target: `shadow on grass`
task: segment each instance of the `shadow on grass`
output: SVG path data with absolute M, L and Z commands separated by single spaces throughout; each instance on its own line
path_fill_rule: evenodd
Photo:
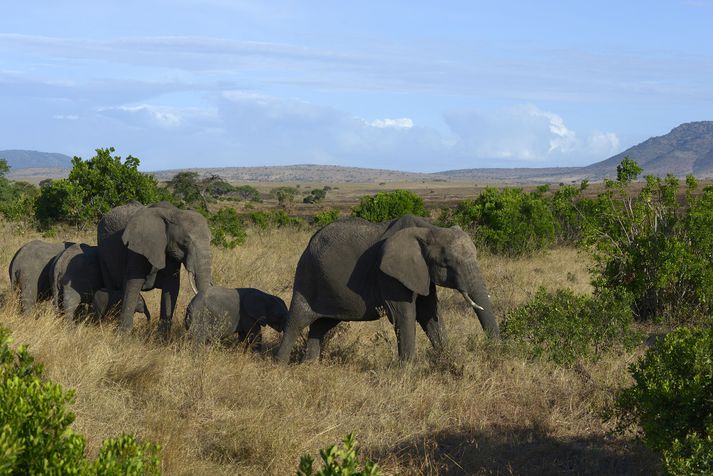
M 475 430 L 450 430 L 420 436 L 397 444 L 391 447 L 364 448 L 364 455 L 382 464 L 386 468 L 397 461 L 402 468 L 406 464 L 406 474 L 433 475 L 651 475 L 663 474 L 658 456 L 637 441 L 601 436 L 566 438 L 553 437 L 535 428 L 496 428 L 487 432 Z

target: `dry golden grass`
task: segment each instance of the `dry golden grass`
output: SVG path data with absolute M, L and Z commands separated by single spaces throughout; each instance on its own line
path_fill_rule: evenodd
M 8 297 L 0 309 L 0 324 L 9 328 L 16 343 L 28 343 L 31 353 L 45 365 L 48 378 L 76 391 L 74 428 L 88 437 L 88 451 L 95 454 L 103 438 L 126 431 L 161 443 L 164 474 L 293 474 L 301 455 L 335 443 L 346 433 L 356 431 L 363 454 L 377 461 L 387 474 L 650 474 L 660 471 L 653 455 L 636 442 L 609 435 L 600 411 L 611 401 L 614 390 L 628 382 L 626 367 L 637 355 L 607 358 L 569 370 L 503 353 L 498 345 L 485 341 L 476 319 L 459 296 L 443 289 L 441 303 L 451 343 L 443 356 L 432 355 L 424 335 L 419 335 L 416 362 L 406 366 L 397 364 L 395 336 L 387 321 L 345 325 L 326 347 L 322 363 L 280 366 L 267 357 L 236 349 L 209 348 L 196 353 L 183 340 L 183 315 L 190 293 L 184 285 L 175 316 L 172 343 L 164 346 L 145 336 L 157 323 L 145 324 L 138 316 L 132 337 L 115 336 L 113 325 L 68 325 L 56 317 L 49 303 L 42 304 L 31 318 L 22 318 L 4 279 L 0 291 Z M 253 286 L 279 295 L 289 303 L 294 268 L 311 232 L 278 230 L 250 235 L 245 246 L 234 250 L 214 249 L 214 282 L 224 286 Z M 480 258 L 499 315 L 528 299 L 539 286 L 572 288 L 588 293 L 587 259 L 571 249 L 559 249 L 531 258 L 515 260 L 489 256 Z M 38 235 L 18 232 L 4 224 L 0 263 L 5 270 L 17 247 Z M 54 239 L 95 240 L 91 233 L 64 233 Z M 145 293 L 154 316 L 158 316 L 158 292 Z M 269 331 L 266 343 L 275 347 L 279 336 Z

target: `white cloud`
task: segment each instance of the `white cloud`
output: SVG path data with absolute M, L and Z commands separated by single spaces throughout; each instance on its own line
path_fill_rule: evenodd
M 620 139 L 614 132 L 606 132 L 594 131 L 589 137 L 587 141 L 587 145 L 593 152 L 600 153 L 608 157 L 617 153 L 620 151 Z
M 372 127 L 381 128 L 411 129 L 414 125 L 413 120 L 409 118 L 400 118 L 394 119 L 386 118 L 384 119 L 378 119 L 371 121 L 365 121 L 366 124 Z
M 60 120 L 67 120 L 74 121 L 79 120 L 80 116 L 71 114 L 68 115 L 60 114 L 56 114 L 52 116 L 53 119 Z
M 138 105 L 125 105 L 107 108 L 101 108 L 97 111 L 105 116 L 120 120 L 135 127 L 152 127 L 156 126 L 163 129 L 176 129 L 184 127 L 194 127 L 215 119 L 215 112 L 207 109 L 193 108 L 185 108 L 169 107 L 146 104 L 140 104 Z

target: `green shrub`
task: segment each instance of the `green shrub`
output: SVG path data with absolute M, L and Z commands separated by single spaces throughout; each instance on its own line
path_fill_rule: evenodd
M 73 391 L 64 391 L 61 386 L 44 379 L 42 366 L 36 362 L 22 345 L 16 351 L 10 347 L 9 332 L 0 327 L 0 426 L 0 474 L 77 474 L 82 475 L 159 474 L 160 465 L 157 445 L 137 443 L 133 437 L 127 436 L 105 441 L 99 458 L 93 463 L 84 457 L 85 441 L 84 437 L 72 431 L 70 427 L 76 416 L 65 407 L 73 402 Z
M 154 177 L 138 171 L 139 159 L 129 156 L 122 162 L 121 157 L 112 155 L 114 148 L 96 149 L 96 156 L 86 161 L 76 156 L 72 160 L 73 167 L 67 179 L 55 180 L 42 187 L 35 206 L 35 214 L 38 221 L 46 226 L 56 222 L 63 222 L 75 225 L 83 225 L 96 222 L 99 217 L 113 207 L 135 200 L 145 204 L 156 202 L 170 198 L 166 191 L 160 190 Z
M 663 319 L 673 322 L 698 321 L 706 319 L 713 310 L 713 236 L 709 232 L 713 219 L 713 189 L 709 188 L 699 197 L 692 196 L 697 183 L 691 176 L 686 180 L 687 192 L 681 196 L 678 178 L 670 175 L 665 178 L 647 176 L 645 186 L 638 194 L 631 193 L 627 186 L 636 176 L 638 168 L 635 162 L 627 159 L 620 164 L 618 181 L 606 181 L 606 190 L 595 199 L 587 202 L 582 208 L 587 210 L 582 244 L 591 250 L 596 263 L 593 282 L 598 289 L 622 287 L 632 294 L 635 316 L 640 320 Z
M 282 187 L 277 187 L 270 190 L 270 194 L 272 197 L 277 199 L 279 204 L 284 206 L 293 201 L 295 197 L 299 192 L 297 188 L 286 186 L 280 186 Z
M 658 341 L 654 347 L 648 350 L 642 360 L 629 368 L 635 383 L 620 392 L 616 400 L 616 415 L 621 429 L 637 425 L 646 445 L 664 456 L 664 465 L 671 474 L 713 474 L 713 359 L 713 329 L 679 328 Z
M 297 476 L 378 476 L 382 473 L 376 464 L 370 461 L 366 461 L 361 469 L 361 464 L 358 457 L 358 451 L 356 439 L 352 432 L 344 437 L 342 448 L 334 445 L 320 451 L 320 456 L 322 460 L 322 468 L 318 471 L 314 473 L 314 459 L 309 455 L 302 455 L 297 473 Z
M 379 192 L 372 196 L 364 196 L 360 198 L 360 203 L 352 209 L 352 216 L 360 217 L 373 222 L 380 222 L 395 219 L 408 214 L 427 217 L 429 212 L 425 209 L 423 199 L 415 193 L 405 190 L 396 190 L 388 192 Z
M 261 196 L 258 190 L 253 187 L 249 185 L 242 185 L 235 188 L 233 193 L 240 199 L 255 202 L 261 202 Z
M 640 340 L 631 327 L 633 321 L 629 298 L 621 292 L 602 291 L 592 296 L 578 295 L 568 289 L 561 289 L 551 293 L 541 287 L 530 302 L 511 311 L 507 316 L 502 326 L 503 338 L 511 342 L 525 345 L 531 355 L 537 357 L 542 356 L 561 365 L 571 365 L 579 359 L 597 360 L 604 352 L 631 348 Z
M 303 220 L 297 217 L 290 217 L 285 211 L 280 209 L 281 210 L 261 211 L 255 211 L 243 216 L 244 221 L 249 225 L 253 225 L 260 229 L 265 230 L 269 228 L 275 228 L 291 226 L 299 227 L 304 224 Z
M 476 241 L 494 253 L 512 255 L 524 255 L 542 249 L 555 242 L 555 222 L 550 208 L 540 192 L 528 193 L 518 188 L 507 188 L 500 190 L 488 187 L 474 200 L 461 201 L 454 209 L 443 209 L 437 223 L 442 226 L 458 225 L 473 234 Z
M 242 221 L 235 209 L 230 207 L 221 209 L 214 213 L 209 215 L 208 221 L 211 231 L 212 238 L 211 243 L 214 245 L 232 249 L 244 243 L 247 235 L 243 227 Z
M 327 191 L 327 187 L 320 189 L 314 189 L 309 192 L 303 199 L 303 203 L 318 203 L 322 201 L 326 198 Z
M 314 217 L 314 224 L 320 227 L 325 226 L 330 223 L 339 219 L 340 215 L 340 211 L 337 209 L 328 210 L 316 213 Z

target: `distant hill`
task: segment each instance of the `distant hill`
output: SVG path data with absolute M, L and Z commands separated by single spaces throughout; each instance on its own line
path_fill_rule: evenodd
M 691 173 L 700 178 L 713 177 L 713 121 L 702 121 L 681 124 L 663 136 L 653 137 L 610 158 L 583 168 L 582 172 L 591 178 L 600 179 L 606 176 L 613 177 L 616 173 L 616 167 L 626 155 L 638 163 L 643 169 L 643 173 L 662 176 L 671 173 L 677 176 L 684 176 Z
M 170 180 L 178 171 L 189 170 L 204 175 L 216 174 L 232 182 L 265 182 L 362 183 L 428 182 L 435 181 L 521 184 L 566 182 L 571 183 L 586 179 L 595 181 L 616 177 L 616 167 L 626 155 L 642 166 L 644 173 L 663 176 L 669 172 L 681 177 L 692 173 L 700 178 L 713 178 L 713 121 L 701 121 L 681 124 L 665 135 L 651 138 L 612 157 L 585 167 L 511 168 L 488 168 L 449 170 L 433 173 L 421 173 L 329 165 L 302 165 L 179 169 L 150 172 L 160 181 Z M 44 178 L 55 178 L 66 177 L 71 166 L 70 157 L 62 154 L 12 150 L 0 151 L 0 158 L 6 158 L 11 166 L 10 178 L 37 183 Z
M 0 158 L 5 159 L 13 170 L 32 168 L 67 168 L 71 167 L 71 157 L 60 153 L 43 152 L 28 150 L 0 150 Z

